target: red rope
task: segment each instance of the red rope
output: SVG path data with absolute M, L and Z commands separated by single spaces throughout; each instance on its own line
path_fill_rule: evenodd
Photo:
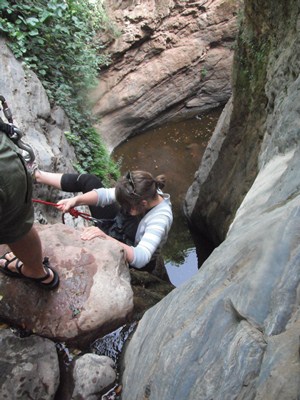
M 82 212 L 74 208 L 71 208 L 68 212 L 69 214 L 75 218 L 78 218 L 79 216 L 87 220 L 93 220 L 93 218 L 90 214 Z M 42 200 L 36 199 L 32 199 L 33 202 L 42 204 L 47 205 L 54 206 L 52 207 L 57 207 L 59 206 L 58 204 Z M 63 221 L 64 223 L 64 219 L 63 217 Z

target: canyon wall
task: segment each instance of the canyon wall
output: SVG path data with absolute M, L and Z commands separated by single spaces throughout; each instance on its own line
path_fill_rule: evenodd
M 113 63 L 100 73 L 98 86 L 91 96 L 94 103 L 93 112 L 100 122 L 95 126 L 111 150 L 131 135 L 137 134 L 168 121 L 189 118 L 226 103 L 231 93 L 231 85 L 230 81 L 233 53 L 236 34 L 236 17 L 240 1 L 222 0 L 210 0 L 193 2 L 184 0 L 167 1 L 151 0 L 147 1 L 129 0 L 119 2 L 107 0 L 106 4 L 108 13 L 114 25 L 114 36 L 108 34 L 101 38 L 112 57 Z

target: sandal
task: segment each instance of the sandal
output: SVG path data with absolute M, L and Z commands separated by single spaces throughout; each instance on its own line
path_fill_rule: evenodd
M 59 282 L 59 277 L 56 271 L 49 265 L 49 260 L 46 256 L 43 261 L 44 268 L 46 269 L 46 275 L 40 278 L 36 278 L 28 277 L 23 274 L 21 270 L 24 264 L 16 257 L 10 260 L 6 259 L 6 255 L 11 252 L 6 252 L 0 259 L 6 260 L 4 266 L 0 266 L 0 271 L 6 275 L 12 277 L 14 277 L 32 281 L 38 285 L 38 286 L 48 290 L 53 290 L 58 286 Z M 17 259 L 15 267 L 18 272 L 11 271 L 8 267 L 11 263 Z M 51 273 L 50 271 L 54 272 L 53 273 L 53 277 L 52 281 L 48 282 L 43 282 L 50 277 Z
M 0 260 L 4 260 L 6 261 L 4 265 L 5 266 L 0 266 L 0 271 L 4 274 L 11 277 L 20 277 L 20 274 L 9 269 L 9 267 L 10 263 L 14 262 L 17 258 L 16 256 L 9 260 L 6 257 L 6 255 L 10 253 L 10 252 L 11 251 L 7 252 L 1 257 L 0 256 Z M 18 266 L 20 263 L 22 264 L 20 260 L 18 260 L 16 264 L 16 268 L 18 268 Z

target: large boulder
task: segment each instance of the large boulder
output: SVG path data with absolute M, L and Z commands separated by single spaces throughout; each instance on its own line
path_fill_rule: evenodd
M 146 310 L 153 306 L 174 289 L 173 285 L 147 272 L 129 269 L 124 257 L 123 249 L 118 244 L 108 241 L 97 239 L 90 241 L 81 241 L 80 236 L 81 228 L 75 228 L 59 223 L 51 225 L 35 225 L 39 233 L 42 243 L 44 255 L 48 257 L 51 265 L 58 271 L 60 278 L 60 284 L 58 289 L 50 292 L 38 287 L 32 282 L 11 278 L 0 274 L 0 291 L 1 295 L 0 310 L 0 319 L 18 327 L 56 341 L 60 341 L 83 348 L 95 339 L 113 331 L 127 322 L 140 319 Z M 0 245 L 1 255 L 8 250 L 7 246 Z
M 106 1 L 107 11 L 116 28 L 121 33 L 115 38 L 107 38 L 107 50 L 112 56 L 113 62 L 111 66 L 101 72 L 98 86 L 93 93 L 94 113 L 101 120 L 96 126 L 111 150 L 131 135 L 171 120 L 192 117 L 205 111 L 225 104 L 231 93 L 230 81 L 234 43 L 236 32 L 236 16 L 239 4 L 231 1 L 217 0 L 206 2 L 194 2 L 177 0 L 168 2 L 155 0 L 144 2 L 129 0 L 121 2 Z
M 77 346 L 84 347 L 94 339 L 107 333 L 127 322 L 133 309 L 133 293 L 131 288 L 129 270 L 125 260 L 122 248 L 113 242 L 104 240 L 82 241 L 80 237 L 80 231 L 62 224 L 36 225 L 43 244 L 43 252 L 49 259 L 51 264 L 58 272 L 60 276 L 60 284 L 58 289 L 50 292 L 38 287 L 32 282 L 7 277 L 1 274 L 0 279 L 0 290 L 2 298 L 0 304 L 0 318 L 12 324 L 45 337 Z M 1 246 L 2 253 L 5 249 Z

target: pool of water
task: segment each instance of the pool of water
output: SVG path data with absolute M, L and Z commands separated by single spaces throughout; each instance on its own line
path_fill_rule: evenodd
M 186 193 L 193 180 L 208 142 L 212 134 L 222 109 L 216 109 L 205 115 L 183 121 L 169 123 L 130 138 L 117 147 L 112 154 L 113 158 L 120 163 L 122 173 L 131 170 L 141 169 L 149 171 L 155 176 L 165 173 L 167 181 L 164 191 L 170 193 L 173 208 L 174 220 L 169 236 L 168 241 L 163 250 L 166 267 L 171 281 L 174 285 L 178 286 L 194 275 L 210 250 L 204 246 L 199 257 L 199 247 L 196 253 L 196 247 L 186 221 L 183 211 L 183 204 Z

